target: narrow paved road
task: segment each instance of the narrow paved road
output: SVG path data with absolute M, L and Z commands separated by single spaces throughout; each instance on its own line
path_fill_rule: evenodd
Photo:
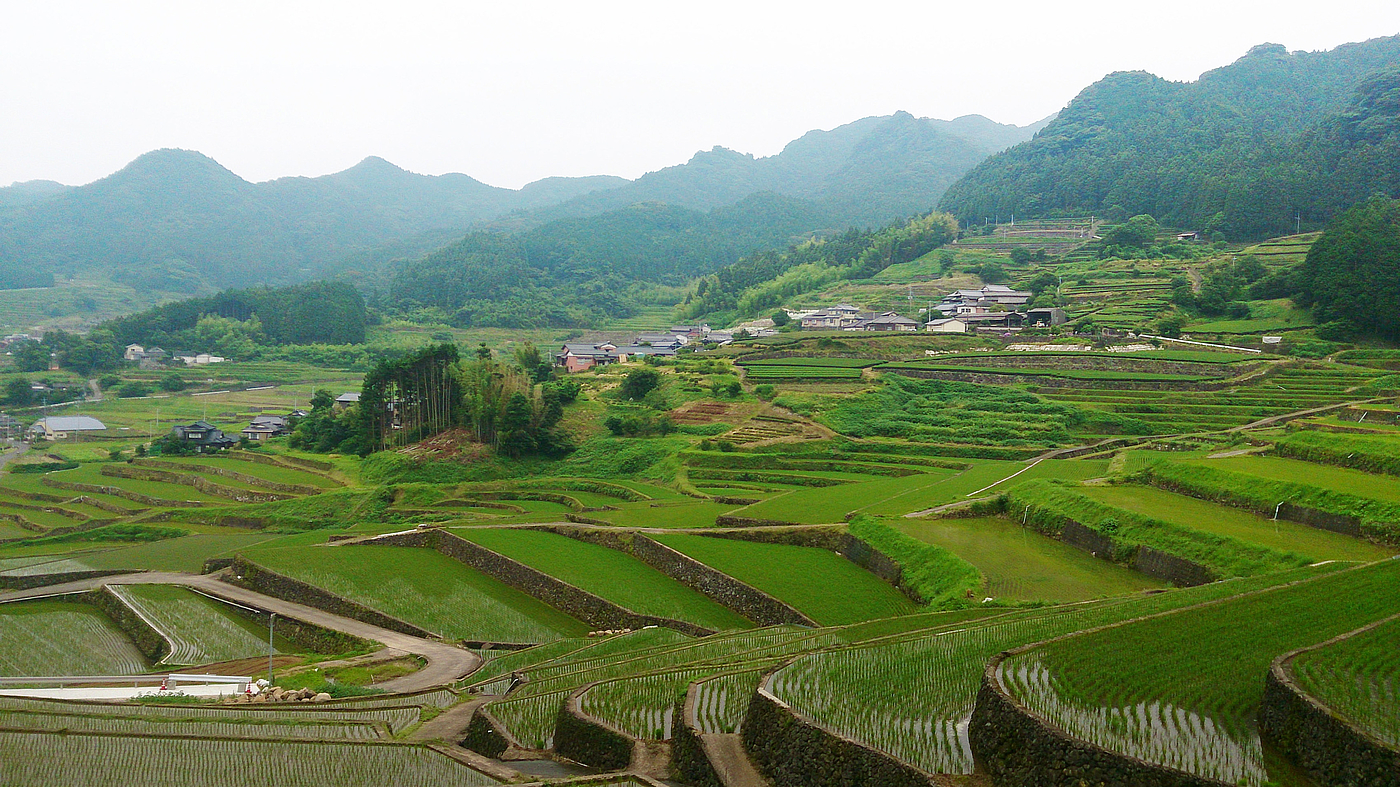
M 221 581 L 217 576 L 159 572 L 149 572 L 97 578 L 27 590 L 0 593 L 0 602 L 11 601 L 96 589 L 104 585 L 139 584 L 163 584 L 184 585 L 226 600 L 380 643 L 389 648 L 424 657 L 427 663 L 424 668 L 412 674 L 376 685 L 388 691 L 398 693 L 418 691 L 452 683 L 476 669 L 483 661 L 472 652 L 446 643 L 418 638 L 299 604 L 271 597 Z
M 26 443 L 21 442 L 15 444 L 3 453 L 0 453 L 0 470 L 2 470 L 6 464 L 23 456 L 29 450 L 30 446 Z

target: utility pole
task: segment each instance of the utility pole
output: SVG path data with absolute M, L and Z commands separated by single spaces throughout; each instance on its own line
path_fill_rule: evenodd
M 275 612 L 269 612 L 269 628 L 268 651 L 268 677 L 269 689 L 273 683 L 273 665 L 274 643 L 273 639 L 275 619 Z

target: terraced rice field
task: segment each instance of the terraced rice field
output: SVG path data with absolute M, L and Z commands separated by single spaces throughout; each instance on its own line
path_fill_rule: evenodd
M 102 465 L 96 464 L 86 464 L 74 469 L 54 472 L 46 475 L 55 480 L 119 488 L 161 500 L 184 501 L 196 501 L 204 503 L 228 503 L 228 499 L 209 494 L 198 490 L 193 487 L 180 484 L 107 476 L 100 473 Z M 48 494 L 79 494 L 49 487 Z
M 199 534 L 129 546 L 122 546 L 82 556 L 82 561 L 92 569 L 118 569 L 172 571 L 199 573 L 207 559 L 219 557 L 231 557 L 240 550 L 280 539 L 278 534 L 256 533 Z
M 739 733 L 751 699 L 758 686 L 762 676 L 762 670 L 756 669 L 718 674 L 702 679 L 696 691 L 696 700 L 694 704 L 694 724 L 701 732 L 718 734 Z
M 895 588 L 835 553 L 819 548 L 761 543 L 693 535 L 674 534 L 652 536 L 659 542 L 790 604 L 821 625 L 836 625 L 912 613 L 918 610 L 917 606 Z
M 1080 601 L 1166 587 L 1165 583 L 1091 555 L 1081 550 L 1001 518 L 956 518 L 952 519 L 906 520 L 890 523 L 896 528 L 922 541 L 943 547 L 975 566 L 986 577 L 985 596 L 1002 600 Z
M 690 682 L 714 673 L 712 666 L 688 669 L 634 677 L 605 682 L 591 688 L 580 697 L 581 707 L 584 713 L 612 724 L 639 739 L 669 740 L 677 723 L 676 709 Z
M 268 650 L 267 632 L 249 618 L 241 615 L 228 605 L 181 587 L 165 585 L 110 585 L 109 590 L 161 634 L 170 645 L 170 651 L 161 663 L 175 665 L 196 665 L 235 660 L 266 654 Z M 285 641 L 279 642 L 274 638 L 274 651 L 283 653 L 292 648 Z
M 1305 582 L 1062 640 L 1005 661 L 1000 672 L 1009 689 L 1027 706 L 1074 736 L 1121 753 L 1225 782 L 1261 785 L 1271 777 L 1254 725 L 1265 673 L 1274 658 L 1295 649 L 1320 642 L 1400 612 L 1400 562 L 1386 561 Z
M 426 549 L 373 546 L 275 548 L 257 552 L 252 559 L 269 569 L 341 595 L 449 638 L 505 642 L 541 642 L 587 633 L 587 626 L 527 595 L 439 553 Z
M 753 627 L 752 623 L 730 610 L 622 552 L 547 532 L 498 529 L 468 529 L 456 531 L 464 538 L 639 613 L 687 621 L 718 630 Z
M 73 601 L 48 599 L 0 604 L 0 676 L 119 675 L 139 674 L 147 670 L 146 660 L 127 636 L 104 614 L 94 606 Z
M 1215 459 L 1194 460 L 1186 463 L 1238 472 L 1260 477 L 1326 488 L 1359 496 L 1390 502 L 1400 502 L 1400 478 L 1368 473 L 1356 470 L 1278 457 L 1248 456 L 1238 456 Z
M 1369 561 L 1383 559 L 1399 553 L 1400 549 L 1373 544 L 1364 540 L 1284 520 L 1276 521 L 1245 511 L 1150 487 L 1134 485 L 1083 486 L 1079 491 L 1098 501 L 1200 531 L 1239 539 L 1284 552 L 1296 552 L 1314 560 L 1346 560 Z
M 329 489 L 341 487 L 343 485 L 325 476 L 309 471 L 275 465 L 270 465 L 217 456 L 202 456 L 198 457 L 161 457 L 161 463 L 181 466 L 197 472 L 203 468 L 214 467 L 273 482 L 289 484 L 299 484 Z M 211 479 L 221 483 L 225 480 L 232 480 L 225 477 L 211 474 Z
M 814 723 L 934 773 L 971 773 L 973 764 L 966 728 L 987 660 L 1003 650 L 1098 626 L 1185 607 L 1297 579 L 1336 572 L 1336 564 L 1161 593 L 1035 610 L 1010 612 L 974 623 L 960 622 L 850 648 L 806 654 L 773 675 L 770 691 Z M 1119 661 L 1130 649 L 1114 649 Z
M 48 713 L 0 710 L 0 728 L 25 730 L 65 730 L 77 733 L 103 733 L 127 735 L 153 735 L 204 737 L 320 740 L 379 740 L 381 736 L 378 725 L 370 724 L 287 722 L 269 718 L 263 723 L 248 719 L 213 720 L 180 718 L 139 718 L 109 715 L 97 709 L 84 708 L 88 713 L 68 712 Z
M 1400 619 L 1394 619 L 1375 628 L 1323 647 L 1305 652 L 1292 661 L 1291 668 L 1301 688 L 1387 745 L 1400 748 Z
M 469 787 L 499 783 L 441 754 L 425 747 L 392 744 L 130 737 L 85 733 L 72 734 L 0 732 L 0 783 L 22 787 L 64 784 L 216 784 L 228 787 L 261 787 L 272 783 L 289 787 L 357 787 L 364 785 L 454 784 Z

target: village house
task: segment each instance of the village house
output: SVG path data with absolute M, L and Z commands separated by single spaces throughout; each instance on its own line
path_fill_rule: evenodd
M 608 342 L 594 344 L 578 343 L 565 343 L 555 357 L 555 365 L 563 368 L 567 374 L 616 363 L 625 363 L 647 357 L 675 357 L 680 344 L 673 342 L 660 342 L 656 344 L 642 344 L 649 335 L 642 335 L 631 345 L 618 346 Z M 653 334 L 652 338 L 662 338 Z
M 1013 310 L 1027 304 L 1033 296 L 1031 292 L 1014 290 L 1003 285 L 986 285 L 982 288 L 974 290 L 956 290 L 945 296 L 936 308 L 946 316 L 965 314 L 983 314 L 1003 309 Z
M 920 326 L 917 321 L 901 316 L 893 312 L 888 312 L 860 321 L 860 330 L 882 332 L 917 332 Z
M 66 439 L 72 436 L 76 438 L 85 433 L 91 433 L 104 431 L 108 428 L 98 419 L 88 416 L 48 416 L 38 420 L 29 428 L 28 432 L 30 439 L 41 437 L 48 440 L 59 440 Z
M 237 441 L 229 437 L 219 428 L 207 422 L 201 420 L 185 426 L 175 426 L 171 431 L 169 436 L 173 439 L 193 448 L 200 453 L 222 450 L 234 446 Z
M 341 412 L 350 406 L 358 403 L 361 396 L 361 392 L 347 392 L 339 395 L 335 400 L 334 409 Z
M 967 333 L 969 325 L 966 321 L 956 318 L 943 318 L 929 321 L 925 327 L 926 332 L 943 333 Z
M 271 437 L 287 434 L 287 417 L 274 415 L 258 415 L 253 418 L 249 425 L 240 432 L 241 436 L 255 442 L 262 442 Z

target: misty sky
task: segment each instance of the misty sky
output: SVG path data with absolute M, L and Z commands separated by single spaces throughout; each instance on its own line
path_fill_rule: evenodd
M 7 0 L 0 7 L 0 184 L 42 178 L 78 185 L 105 176 L 143 152 L 164 146 L 201 150 L 248 180 L 334 172 L 376 154 L 418 173 L 464 172 L 491 184 L 513 187 L 550 175 L 615 174 L 630 177 L 684 160 L 717 144 L 763 157 L 804 132 L 898 110 L 941 119 L 974 113 L 1023 125 L 1058 110 L 1083 87 L 1113 70 L 1143 69 L 1175 80 L 1190 80 L 1265 41 L 1310 51 L 1400 32 L 1400 4 L 1392 0 L 1336 0 L 1327 3 L 1206 1 L 1021 3 L 771 2 L 410 2 L 84 2 Z

